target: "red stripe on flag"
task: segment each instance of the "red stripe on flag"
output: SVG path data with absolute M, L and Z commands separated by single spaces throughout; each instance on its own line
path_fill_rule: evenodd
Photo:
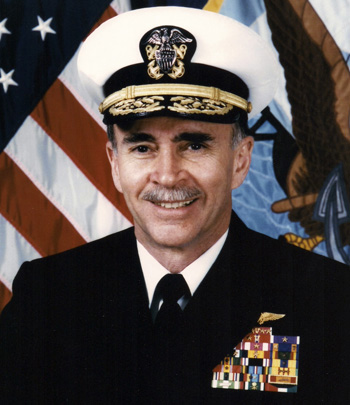
M 97 28 L 103 23 L 107 21 L 107 20 L 116 16 L 117 16 L 117 14 L 116 12 L 113 8 L 109 6 L 104 12 L 101 17 L 95 25 L 93 26 L 88 35 L 89 35 Z
M 12 294 L 10 290 L 0 281 L 0 314 L 2 310 L 10 300 L 12 296 Z
M 112 181 L 111 172 L 105 149 L 107 138 L 106 133 L 84 109 L 60 80 L 56 80 L 33 111 L 31 116 L 74 162 L 77 166 L 94 185 L 98 189 L 108 198 L 125 217 L 131 222 L 132 218 L 127 208 L 123 195 L 116 190 Z
M 62 214 L 28 178 L 23 172 L 4 151 L 0 156 L 0 176 L 2 180 L 2 187 L 0 197 L 0 211 L 4 218 L 12 224 L 34 248 L 38 251 L 40 255 L 45 256 L 63 251 L 85 243 L 86 242 L 70 223 Z

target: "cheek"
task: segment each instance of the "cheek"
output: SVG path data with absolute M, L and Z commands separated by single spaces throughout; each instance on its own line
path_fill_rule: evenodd
M 229 183 L 232 177 L 233 169 L 234 162 L 231 154 L 226 151 L 221 154 L 216 159 L 211 162 L 210 168 L 208 168 L 202 171 L 210 178 L 215 182 L 217 187 L 225 187 L 225 183 Z
M 227 194 L 227 198 L 231 198 L 232 169 L 233 165 L 232 159 L 228 159 L 228 157 L 223 154 L 222 159 L 214 160 L 210 165 L 209 163 L 200 167 L 197 174 L 197 178 L 201 188 L 205 191 L 208 196 L 210 195 L 214 200 L 218 200 L 223 198 L 223 196 Z
M 112 176 L 113 182 L 117 190 L 122 193 L 123 192 L 121 187 L 120 180 L 119 172 L 118 163 L 117 157 L 113 154 L 112 153 L 108 156 L 110 156 L 111 174 Z
M 127 195 L 138 195 L 142 189 L 146 181 L 147 176 L 146 172 L 139 167 L 137 167 L 129 162 L 119 162 L 118 168 L 119 176 L 119 182 L 123 193 Z

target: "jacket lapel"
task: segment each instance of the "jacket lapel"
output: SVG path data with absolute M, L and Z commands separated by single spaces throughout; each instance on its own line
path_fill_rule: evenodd
M 226 354 L 231 354 L 235 345 L 255 326 L 260 314 L 261 302 L 261 273 L 249 247 L 242 243 L 242 235 L 245 231 L 245 227 L 233 214 L 227 239 L 216 261 L 198 288 L 185 310 L 192 323 L 196 325 L 199 331 L 203 331 L 199 337 L 200 341 L 206 340 L 207 347 L 205 352 L 212 358 L 213 368 Z

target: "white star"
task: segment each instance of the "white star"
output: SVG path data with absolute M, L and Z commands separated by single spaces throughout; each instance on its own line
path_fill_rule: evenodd
M 0 22 L 0 41 L 3 34 L 11 34 L 11 32 L 5 27 L 6 21 L 7 23 L 7 18 L 6 18 Z
M 45 21 L 44 22 L 40 16 L 37 16 L 38 21 L 38 25 L 31 30 L 34 31 L 40 31 L 41 37 L 44 42 L 46 35 L 46 34 L 50 33 L 52 34 L 56 34 L 56 33 L 50 26 L 51 23 L 53 18 L 52 17 Z
M 0 80 L 0 84 L 4 85 L 3 86 L 4 92 L 7 93 L 8 87 L 11 85 L 18 86 L 18 82 L 17 84 L 12 78 L 12 76 L 15 70 L 14 69 L 7 73 L 1 68 L 0 69 L 0 73 L 1 75 Z

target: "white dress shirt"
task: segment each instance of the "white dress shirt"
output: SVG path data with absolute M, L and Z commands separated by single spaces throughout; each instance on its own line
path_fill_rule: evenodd
M 217 258 L 227 238 L 228 229 L 217 242 L 197 259 L 184 269 L 181 273 L 185 279 L 192 295 L 193 295 L 196 290 Z M 137 248 L 146 285 L 149 301 L 149 306 L 151 305 L 155 289 L 161 278 L 170 272 L 159 263 L 146 249 L 138 240 L 137 242 Z

